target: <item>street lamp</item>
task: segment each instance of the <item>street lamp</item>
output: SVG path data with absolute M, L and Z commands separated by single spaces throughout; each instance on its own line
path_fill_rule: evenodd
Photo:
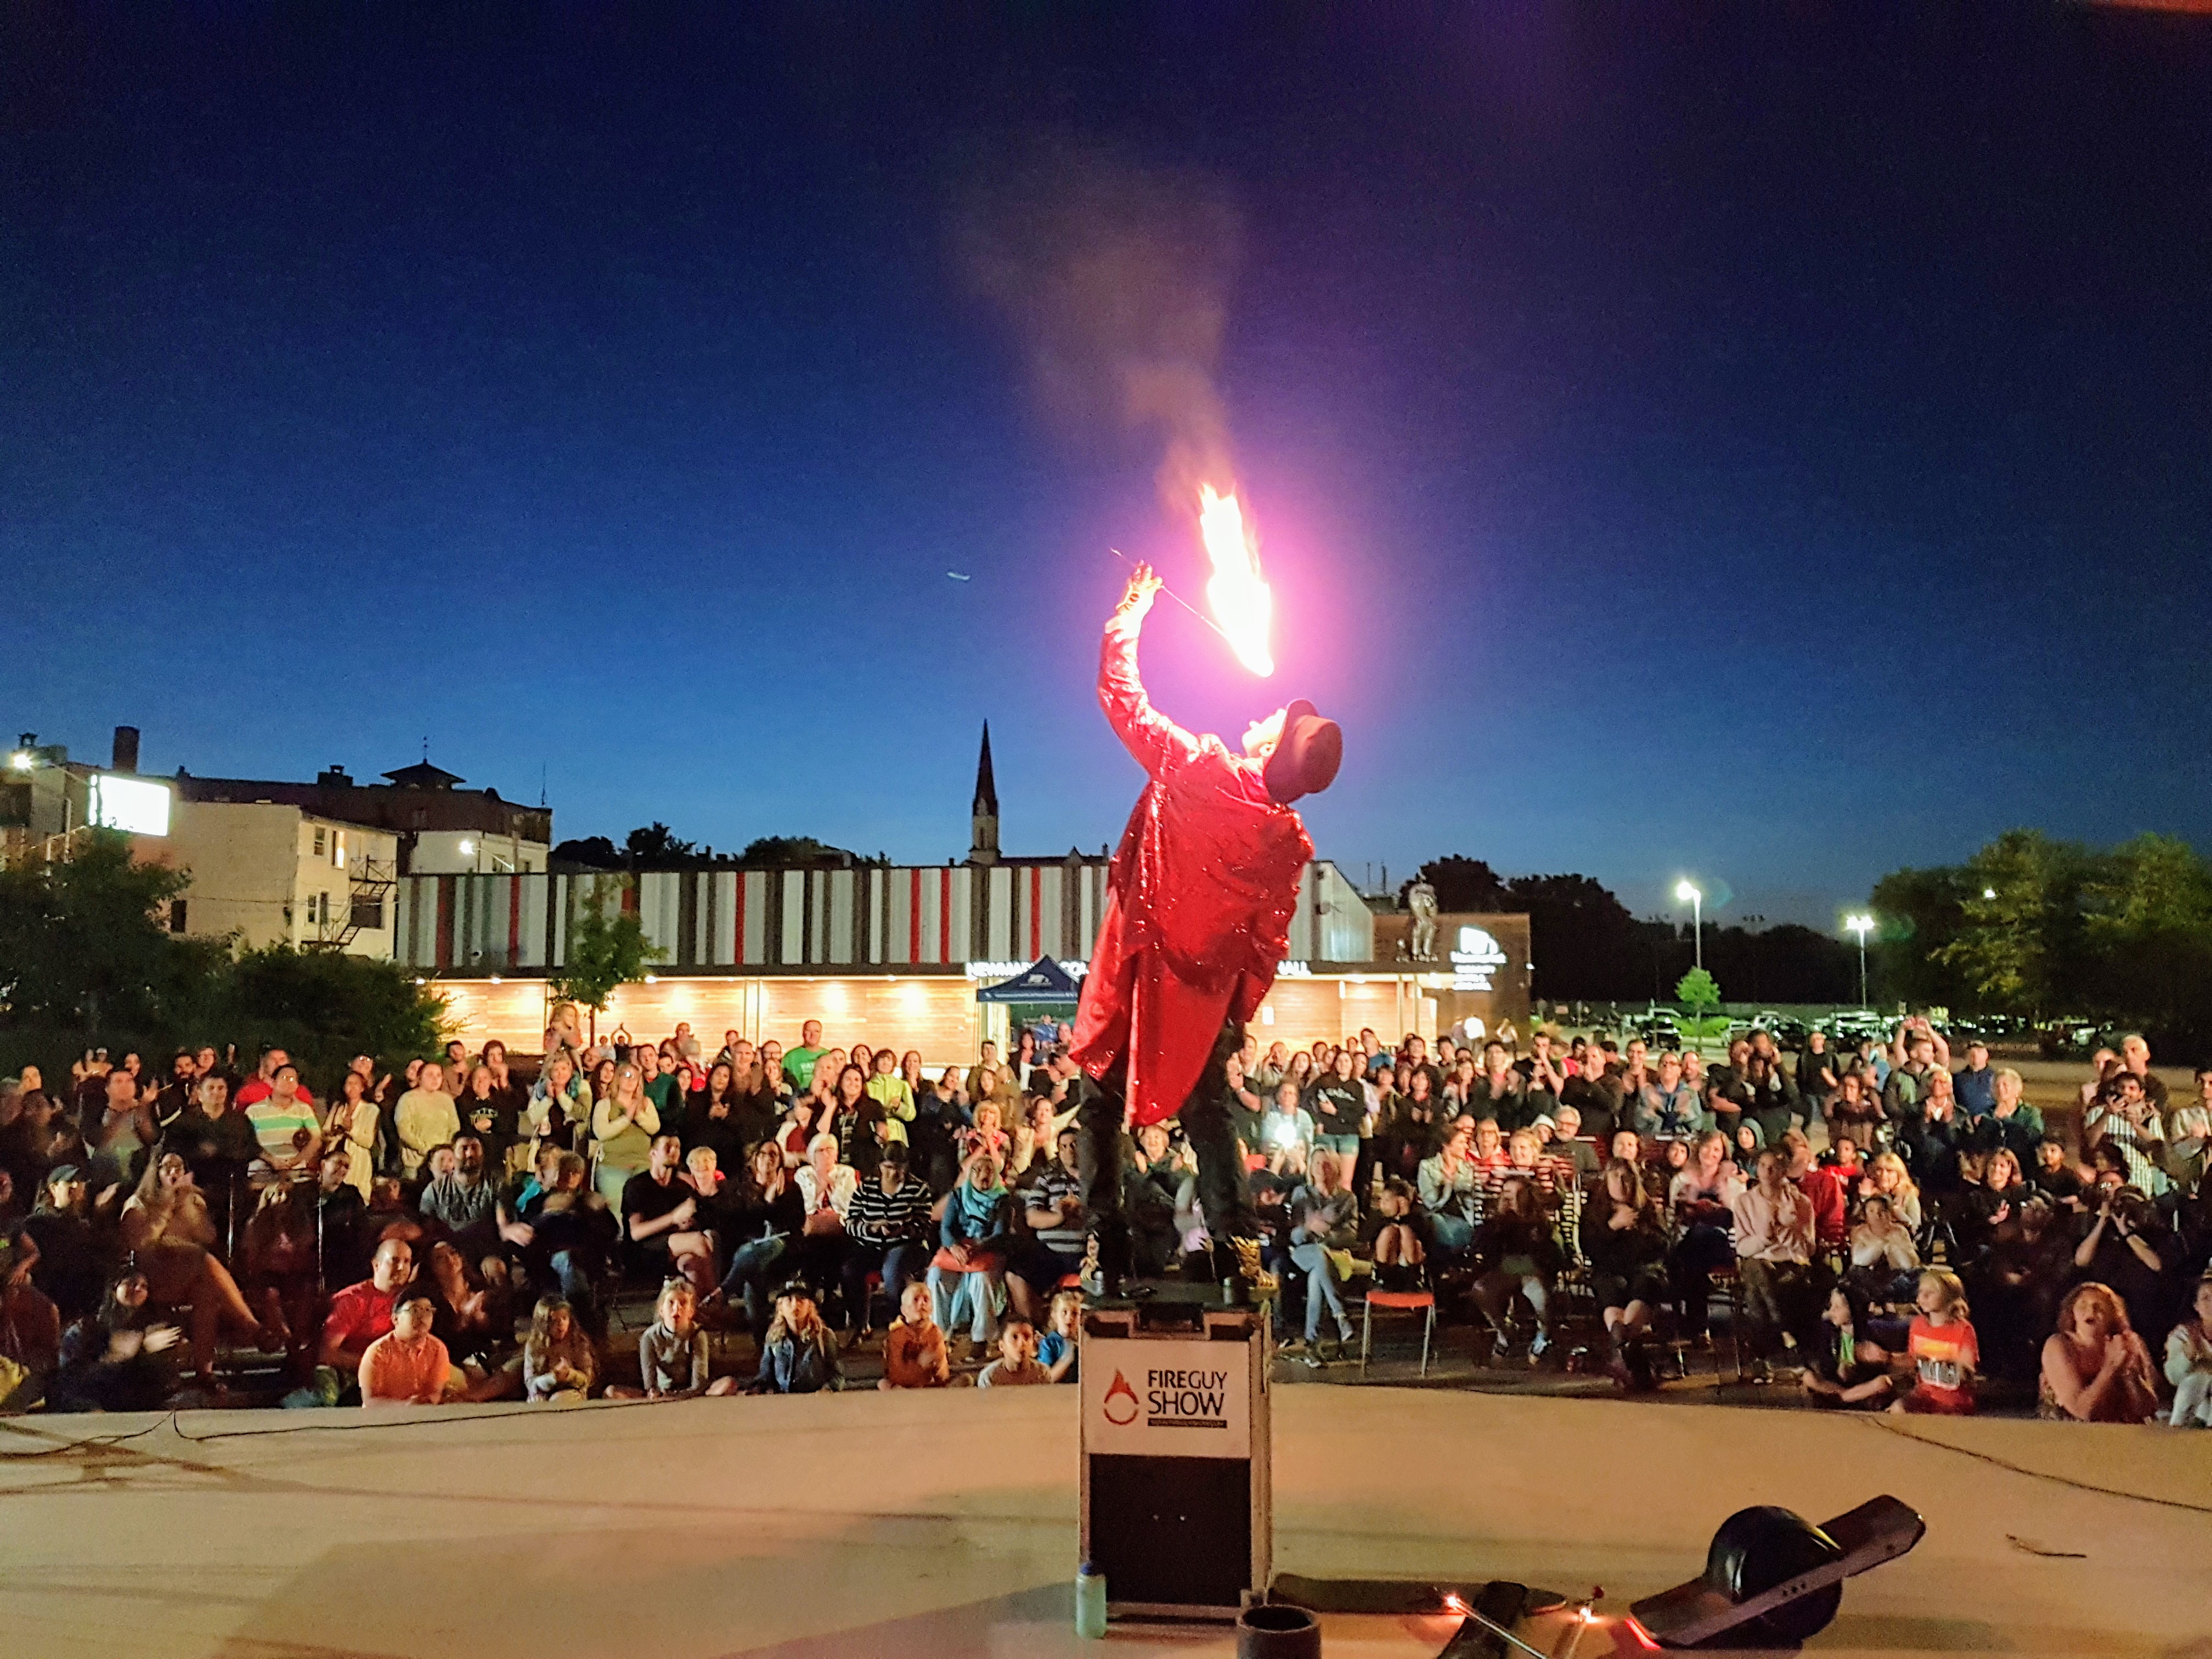
M 1859 973 L 1862 1008 L 1865 1008 L 1867 1001 L 1866 938 L 1875 924 L 1874 918 L 1868 914 L 1855 914 L 1845 918 L 1844 927 L 1856 936 L 1859 952 Z
M 1674 896 L 1678 902 L 1689 902 L 1693 907 L 1693 945 L 1695 967 L 1702 970 L 1701 890 L 1686 878 L 1679 882 L 1674 890 Z

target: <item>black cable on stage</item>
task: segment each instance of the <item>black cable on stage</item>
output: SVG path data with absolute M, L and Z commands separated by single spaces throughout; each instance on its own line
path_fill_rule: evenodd
M 2013 1473 L 2097 1495 L 2197 1514 L 2212 1515 L 2211 1506 L 2113 1489 L 2070 1477 L 2026 1467 L 1990 1454 L 1920 1436 L 1876 1416 L 1861 1418 L 1868 1425 L 1921 1446 L 1955 1453 Z

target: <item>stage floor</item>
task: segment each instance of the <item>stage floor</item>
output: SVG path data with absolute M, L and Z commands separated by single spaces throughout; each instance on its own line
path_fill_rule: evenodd
M 230 1413 L 149 1418 L 0 1419 L 0 1651 L 15 1659 L 62 1656 L 421 1656 L 421 1659 L 711 1659 L 712 1656 L 1082 1655 L 1067 1616 L 1075 1549 L 1075 1390 L 1066 1389 L 500 1410 L 471 1415 Z M 1832 1416 L 1384 1389 L 1305 1389 L 1276 1391 L 1277 1566 L 1316 1575 L 1508 1577 L 1577 1595 L 1601 1583 L 1616 1606 L 1695 1573 L 1717 1522 L 1743 1504 L 1776 1501 L 1820 1519 L 1887 1491 L 1922 1510 L 1929 1531 L 1913 1555 L 1850 1583 L 1839 1617 L 1813 1650 L 1871 1655 L 1980 1651 L 2212 1657 L 2212 1434 L 1999 1421 L 1880 1423 Z M 1433 1656 L 1449 1632 L 1441 1622 L 1330 1620 L 1332 1656 Z M 1109 1654 L 1228 1655 L 1230 1634 L 1115 1631 Z

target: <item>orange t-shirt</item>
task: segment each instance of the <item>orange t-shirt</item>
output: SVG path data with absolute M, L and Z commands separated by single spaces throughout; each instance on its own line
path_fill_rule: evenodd
M 363 1355 L 358 1375 L 363 1404 L 435 1401 L 442 1399 L 450 1367 L 447 1352 L 441 1340 L 430 1335 L 411 1347 L 402 1346 L 395 1334 L 388 1334 L 371 1343 Z
M 1916 1316 L 1910 1328 L 1908 1348 L 1918 1380 L 1913 1396 L 1926 1410 L 1971 1412 L 1974 1400 L 1966 1378 L 1979 1364 L 1978 1338 L 1971 1323 L 1957 1318 L 1938 1327 L 1923 1315 Z

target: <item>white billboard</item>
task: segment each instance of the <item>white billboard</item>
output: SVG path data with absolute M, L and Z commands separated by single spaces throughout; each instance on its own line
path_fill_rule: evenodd
M 109 774 L 93 774 L 88 781 L 88 815 L 91 823 L 131 834 L 165 836 L 168 834 L 171 808 L 171 788 L 166 784 Z

